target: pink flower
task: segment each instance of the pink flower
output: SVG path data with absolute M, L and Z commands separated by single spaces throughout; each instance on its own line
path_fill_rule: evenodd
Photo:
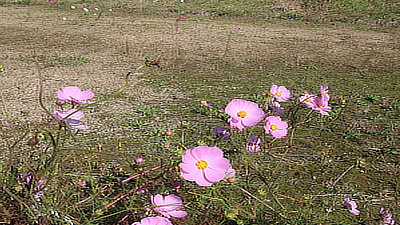
M 179 17 L 180 19 L 184 19 L 185 18 L 184 15 L 180 15 Z
M 144 161 L 144 159 L 140 157 L 139 157 L 135 159 L 135 162 L 139 164 L 139 163 L 143 163 Z
M 360 211 L 356 209 L 357 207 L 356 203 L 354 201 L 350 201 L 350 199 L 348 198 L 346 198 L 345 194 L 344 196 L 344 202 L 348 209 L 350 213 L 352 213 L 354 215 L 359 215 L 360 213 Z
M 261 140 L 259 138 L 255 138 L 255 137 L 256 136 L 252 135 L 247 143 L 247 147 L 246 145 L 247 151 L 251 154 L 255 153 L 253 152 L 258 152 L 260 148 L 259 143 L 260 145 Z
M 229 160 L 223 157 L 223 152 L 219 148 L 215 147 L 202 146 L 198 146 L 191 150 L 187 150 L 182 157 L 182 162 L 178 166 L 182 168 L 181 175 L 185 180 L 191 181 L 195 181 L 198 185 L 203 186 L 211 186 L 215 182 L 220 181 L 226 177 L 226 173 L 230 167 Z
M 271 93 L 273 97 L 275 97 L 278 102 L 285 102 L 291 98 L 290 95 L 290 91 L 285 88 L 287 87 L 283 86 L 279 86 L 279 87 L 276 85 L 272 85 L 271 90 L 270 88 L 270 93 Z
M 318 97 L 317 96 L 306 93 L 304 96 L 299 97 L 299 101 L 302 103 L 305 103 L 308 108 L 313 108 L 314 106 L 314 99 Z
M 79 184 L 78 185 L 82 187 L 86 186 L 86 182 L 85 181 L 81 181 L 77 183 Z
M 88 129 L 88 127 L 84 125 L 80 124 L 80 121 L 84 116 L 83 112 L 79 111 L 78 111 L 75 109 L 70 109 L 70 110 L 66 112 L 62 110 L 55 109 L 53 115 L 60 120 L 64 120 L 65 118 L 65 122 L 71 127 L 77 129 Z M 69 116 L 70 114 L 72 114 L 73 115 Z M 70 117 L 66 118 L 68 116 Z M 75 111 L 76 113 L 74 113 Z
M 168 218 L 173 217 L 175 217 L 179 218 L 187 216 L 187 212 L 178 210 L 183 207 L 182 201 L 181 198 L 175 195 L 169 195 L 164 198 L 162 195 L 158 194 L 156 196 L 152 196 L 151 199 L 152 205 L 155 206 L 154 210 L 160 213 L 164 216 Z
M 332 107 L 328 106 L 328 102 L 327 98 L 326 98 L 322 96 L 321 98 L 317 97 L 313 98 L 313 104 L 312 109 L 313 109 L 320 112 L 323 115 L 329 115 L 328 111 L 329 112 L 331 112 L 331 108 Z
M 240 27 L 237 27 L 234 29 L 239 30 L 240 30 Z
M 141 222 L 136 222 L 131 225 L 173 225 L 168 219 L 163 217 L 158 216 L 156 217 L 148 217 L 141 220 Z
M 27 11 L 27 8 L 22 9 L 25 11 Z
M 287 129 L 288 125 L 285 121 L 281 121 L 281 118 L 279 117 L 274 116 L 270 116 L 266 118 L 266 125 L 264 126 L 265 132 L 266 133 L 271 133 L 272 136 L 276 138 L 281 138 L 287 135 Z
M 164 133 L 168 136 L 172 136 L 173 132 L 170 130 L 169 130 Z
M 381 218 L 380 225 L 393 225 L 395 224 L 395 220 L 392 219 L 392 215 L 389 213 L 389 209 L 388 208 L 385 212 L 384 208 L 381 208 L 380 213 Z
M 85 104 L 91 104 L 94 103 L 86 100 L 93 98 L 94 97 L 94 93 L 90 91 L 83 91 L 83 92 L 77 87 L 66 87 L 61 90 L 58 90 L 57 93 L 57 97 L 62 100 L 64 100 L 70 103 Z
M 263 119 L 265 115 L 263 110 L 255 103 L 240 99 L 234 99 L 226 106 L 225 111 L 225 113 L 232 117 L 227 121 L 230 123 L 231 129 L 235 127 L 241 131 L 242 131 L 244 127 L 253 126 L 255 125 Z
M 328 101 L 330 100 L 330 96 L 328 94 L 328 88 L 327 84 L 323 84 L 320 89 L 321 94 L 321 98 L 326 99 L 324 100 Z

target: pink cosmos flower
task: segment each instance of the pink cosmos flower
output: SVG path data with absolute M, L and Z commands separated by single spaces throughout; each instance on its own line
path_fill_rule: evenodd
M 285 88 L 287 87 L 283 86 L 279 86 L 279 87 L 276 85 L 272 85 L 271 90 L 270 88 L 270 93 L 271 93 L 273 97 L 275 97 L 278 102 L 285 102 L 291 98 L 290 95 L 290 91 Z
M 84 125 L 80 124 L 80 121 L 84 116 L 83 112 L 79 111 L 78 111 L 75 109 L 70 109 L 70 110 L 66 112 L 62 110 L 55 109 L 53 115 L 60 120 L 64 120 L 65 118 L 65 122 L 71 127 L 77 129 L 88 129 L 88 127 Z M 73 115 L 69 116 L 70 114 L 72 114 Z M 70 117 L 66 118 L 68 116 Z M 74 113 L 75 111 L 76 113 Z
M 285 121 L 281 121 L 281 118 L 279 117 L 274 116 L 270 116 L 266 118 L 266 125 L 264 126 L 265 132 L 266 133 L 271 133 L 272 136 L 276 138 L 281 138 L 287 135 L 287 129 L 288 125 Z
M 185 180 L 191 181 L 195 181 L 198 185 L 203 186 L 211 186 L 215 182 L 220 181 L 226 177 L 226 173 L 230 167 L 229 160 L 223 157 L 223 151 L 216 147 L 198 146 L 191 150 L 187 150 L 182 157 L 182 162 L 178 166 L 182 168 L 181 175 Z
M 305 103 L 308 108 L 313 108 L 314 106 L 314 99 L 318 97 L 317 96 L 306 93 L 304 96 L 299 97 L 299 101 L 302 103 Z
M 388 208 L 385 212 L 384 208 L 381 208 L 380 212 L 381 218 L 380 225 L 393 225 L 395 224 L 395 220 L 392 219 L 392 215 L 389 213 L 389 209 Z
M 57 97 L 62 100 L 64 100 L 72 104 L 72 103 L 83 104 L 91 104 L 95 102 L 87 101 L 87 100 L 92 98 L 94 97 L 94 93 L 90 91 L 82 91 L 77 87 L 66 87 L 61 90 L 58 90 L 57 93 Z
M 163 217 L 158 216 L 156 217 L 148 217 L 141 220 L 141 222 L 136 222 L 131 225 L 173 225 L 168 219 Z
M 246 145 L 247 151 L 251 154 L 255 153 L 253 152 L 258 152 L 260 148 L 259 143 L 260 145 L 261 140 L 259 138 L 255 138 L 255 137 L 256 136 L 252 135 L 247 143 L 247 147 Z
M 356 203 L 354 201 L 350 201 L 350 199 L 348 198 L 346 198 L 345 194 L 344 196 L 344 202 L 348 209 L 350 213 L 352 213 L 354 215 L 359 215 L 360 213 L 360 211 L 356 209 L 357 207 Z
M 327 84 L 323 84 L 320 89 L 321 94 L 321 98 L 323 98 L 327 101 L 329 101 L 330 97 L 328 94 L 328 88 Z
M 172 194 L 165 197 L 159 194 L 155 195 L 157 196 L 152 196 L 151 199 L 152 205 L 155 206 L 154 210 L 160 213 L 164 216 L 168 218 L 173 217 L 182 218 L 180 217 L 185 217 L 187 214 L 187 212 L 179 210 L 179 209 L 183 207 L 182 201 L 180 197 L 177 196 Z
M 323 115 L 329 115 L 328 111 L 329 112 L 331 112 L 331 108 L 332 107 L 328 106 L 328 101 L 326 97 L 321 96 L 321 98 L 317 97 L 313 98 L 313 102 L 312 109 L 313 109 L 320 112 Z
M 269 103 L 270 107 L 274 110 L 272 111 L 276 111 L 278 114 L 279 115 L 283 115 L 284 111 L 284 107 L 283 109 L 278 102 L 275 102 L 273 97 L 271 97 Z
M 232 117 L 227 121 L 230 123 L 231 129 L 235 127 L 241 131 L 242 131 L 244 127 L 253 126 L 255 125 L 263 119 L 265 115 L 263 110 L 261 108 L 260 109 L 256 103 L 240 99 L 234 99 L 226 106 L 225 111 L 225 113 Z

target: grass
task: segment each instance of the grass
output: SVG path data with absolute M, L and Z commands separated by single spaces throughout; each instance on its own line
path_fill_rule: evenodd
M 68 133 L 59 124 L 45 120 L 31 124 L 19 124 L 4 111 L 2 116 L 3 156 L 0 166 L 2 191 L 0 201 L 2 223 L 28 221 L 43 224 L 65 223 L 70 219 L 76 224 L 131 224 L 157 212 L 151 210 L 150 196 L 175 194 L 181 197 L 189 216 L 181 219 L 170 219 L 175 224 L 380 224 L 379 208 L 389 208 L 395 220 L 399 221 L 399 170 L 398 166 L 400 101 L 398 97 L 400 76 L 399 63 L 392 60 L 398 47 L 394 44 L 382 51 L 371 48 L 367 53 L 359 49 L 345 30 L 339 40 L 346 45 L 341 49 L 338 44 L 335 54 L 329 54 L 330 43 L 311 39 L 291 37 L 298 26 L 309 31 L 315 29 L 326 33 L 328 23 L 335 22 L 339 28 L 349 26 L 359 32 L 370 28 L 378 30 L 367 40 L 395 42 L 399 4 L 394 1 L 305 1 L 192 1 L 182 4 L 178 1 L 158 1 L 133 4 L 122 3 L 115 11 L 118 19 L 130 18 L 131 12 L 140 11 L 137 21 L 185 14 L 187 21 L 175 22 L 174 47 L 162 47 L 161 68 L 154 66 L 142 70 L 141 78 L 134 86 L 147 86 L 152 92 L 145 92 L 146 101 L 139 102 L 140 97 L 129 97 L 127 90 L 104 104 L 83 109 L 85 113 L 104 109 L 103 113 L 86 120 L 92 126 L 89 131 Z M 227 115 L 218 111 L 235 97 L 255 102 L 264 108 L 267 93 L 272 84 L 285 85 L 292 92 L 293 101 L 286 103 L 283 119 L 290 123 L 289 136 L 277 140 L 264 133 L 262 123 L 244 132 L 231 131 L 231 142 L 219 141 L 213 130 L 218 126 L 228 128 Z M 215 183 L 211 188 L 202 187 L 181 178 L 179 164 L 184 151 L 201 145 L 216 146 L 223 150 L 236 172 L 236 182 L 230 183 L 226 180 Z M 321 116 L 298 103 L 297 98 L 306 90 L 310 93 L 318 93 L 320 85 L 329 83 L 330 105 L 334 108 L 330 116 Z M 55 54 L 51 51 L 38 56 L 43 71 L 57 66 L 72 69 L 94 64 L 91 56 Z M 208 42 L 202 42 L 202 48 L 179 41 L 179 37 L 191 31 L 190 24 L 200 25 L 209 21 L 221 27 L 216 38 L 210 35 Z M 34 191 L 25 191 L 24 182 L 17 179 L 18 174 L 27 172 L 33 174 L 35 182 L 30 190 L 43 178 L 47 187 L 42 198 L 44 216 L 19 206 L 35 204 Z M 255 134 L 262 139 L 261 149 L 257 154 L 249 155 L 245 147 L 250 134 Z M 127 41 L 118 46 L 119 50 L 111 49 L 123 61 L 134 54 Z M 3 77 L 8 77 L 9 65 L 6 60 L 32 62 L 32 57 L 23 55 L 18 58 L 2 57 Z M 350 214 L 343 202 L 343 194 L 357 202 L 360 216 Z M 113 104 L 126 103 L 138 101 L 134 109 L 125 108 L 125 112 L 109 110 Z M 265 38 L 259 30 L 281 27 L 287 28 Z M 149 44 L 143 43 L 149 50 L 147 58 L 157 58 L 158 49 Z M 155 93 L 168 96 L 164 102 L 150 96 Z M 99 5 L 107 3 L 87 1 L 73 3 Z M 201 106 L 200 100 L 206 100 L 214 109 Z M 58 13 L 69 10 L 69 5 L 60 6 Z M 258 40 L 257 34 L 263 43 L 256 47 L 251 43 Z M 283 46 L 268 53 L 268 46 Z M 138 156 L 145 158 L 145 163 L 135 163 Z M 14 163 L 9 163 L 9 151 L 13 153 Z M 113 93 L 108 92 L 99 97 L 104 100 Z M 362 21 L 364 28 L 352 24 L 356 21 Z M 77 185 L 78 180 L 88 184 L 84 188 Z M 382 29 L 374 27 L 381 19 L 383 25 Z M 45 139 L 37 140 L 37 133 L 42 133 Z M 146 20 L 146 27 L 158 26 Z M 172 137 L 165 134 L 167 130 L 173 131 Z M 173 187 L 177 182 L 182 183 L 179 189 Z M 55 216 L 50 209 L 58 212 L 62 216 Z M 38 143 L 31 145 L 25 144 L 30 140 Z M 234 30 L 238 23 L 241 31 Z M 352 55 L 346 56 L 347 47 Z M 261 23 L 259 18 L 268 18 Z M 273 113 L 267 108 L 268 116 Z

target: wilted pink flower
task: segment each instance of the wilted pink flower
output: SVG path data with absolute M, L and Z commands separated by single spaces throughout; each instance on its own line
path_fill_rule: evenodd
M 276 138 L 281 138 L 287 135 L 287 129 L 288 125 L 285 121 L 281 121 L 281 118 L 279 117 L 274 116 L 270 116 L 266 118 L 266 125 L 264 126 L 265 132 L 266 133 L 271 133 L 272 136 Z
M 380 225 L 393 225 L 395 224 L 395 220 L 392 219 L 392 215 L 389 213 L 389 209 L 388 208 L 385 212 L 384 208 L 381 208 L 380 213 L 381 214 L 381 218 Z
M 219 148 L 215 147 L 202 146 L 198 146 L 191 150 L 187 150 L 182 157 L 182 162 L 178 166 L 182 168 L 181 175 L 185 180 L 191 181 L 195 181 L 198 185 L 203 186 L 211 186 L 215 182 L 220 181 L 226 177 L 226 173 L 230 167 L 229 160 L 223 157 L 223 152 Z
M 201 105 L 205 106 L 209 108 L 213 108 L 213 107 L 209 105 L 206 101 L 201 101 Z
M 225 129 L 221 127 L 218 127 L 214 129 L 215 134 L 217 135 L 219 139 L 225 142 L 226 141 L 230 139 L 229 136 L 230 135 L 228 131 Z
M 277 115 L 283 115 L 284 111 L 284 107 L 283 109 L 278 102 L 275 102 L 273 97 L 271 97 L 269 103 L 271 108 L 279 114 Z
M 305 103 L 308 108 L 313 108 L 315 103 L 314 100 L 314 98 L 317 98 L 317 96 L 306 93 L 304 96 L 299 97 L 299 101 L 302 103 Z
M 159 194 L 155 195 L 157 196 L 152 196 L 151 199 L 152 205 L 155 207 L 154 210 L 160 213 L 164 216 L 168 218 L 173 217 L 181 218 L 187 215 L 187 212 L 179 210 L 183 207 L 183 206 L 181 198 L 175 195 L 169 195 L 165 197 Z
M 360 213 L 360 211 L 356 209 L 357 207 L 356 203 L 354 201 L 350 201 L 350 199 L 348 198 L 346 198 L 345 194 L 344 196 L 344 202 L 348 209 L 350 213 L 352 213 L 354 215 L 359 215 Z
M 141 220 L 141 222 L 136 222 L 131 225 L 173 225 L 168 219 L 163 217 L 158 216 L 156 217 L 148 217 Z
M 321 94 L 321 98 L 327 101 L 331 100 L 330 99 L 330 96 L 328 94 L 328 88 L 327 84 L 323 84 L 320 89 Z
M 90 91 L 81 91 L 78 87 L 74 87 L 70 86 L 72 87 L 66 87 L 61 90 L 58 90 L 57 93 L 57 97 L 62 100 L 64 100 L 70 103 L 85 104 L 91 104 L 94 102 L 86 101 L 94 97 L 94 93 Z
M 328 101 L 327 99 L 323 97 L 319 98 L 320 97 L 316 97 L 314 98 L 313 99 L 313 104 L 312 109 L 313 109 L 320 112 L 323 115 L 329 115 L 328 111 L 329 112 L 331 112 L 331 108 L 332 107 L 328 106 Z
M 226 106 L 225 111 L 225 113 L 232 117 L 227 121 L 230 123 L 231 129 L 235 127 L 241 131 L 242 131 L 244 127 L 253 126 L 255 125 L 263 119 L 265 115 L 263 110 L 261 108 L 260 109 L 256 103 L 240 99 L 234 99 Z
M 168 136 L 172 136 L 173 132 L 170 130 L 169 130 L 164 133 Z
M 77 183 L 79 184 L 78 185 L 82 187 L 86 186 L 86 182 L 85 181 L 81 181 Z
M 255 137 L 256 136 L 252 135 L 247 143 L 247 144 L 246 148 L 249 153 L 251 154 L 255 152 L 258 152 L 260 148 L 259 143 L 260 145 L 261 140 L 259 138 L 255 138 Z
M 272 85 L 270 92 L 273 97 L 275 97 L 278 102 L 285 102 L 291 98 L 290 95 L 290 91 L 285 88 L 287 87 L 283 86 L 279 86 L 279 87 L 276 85 Z
M 78 129 L 88 129 L 88 127 L 84 125 L 80 124 L 80 121 L 78 121 L 84 117 L 84 116 L 83 112 L 79 111 L 78 111 L 75 109 L 70 109 L 70 110 L 66 112 L 62 110 L 55 109 L 53 115 L 60 120 L 64 120 L 65 118 L 65 121 L 70 127 Z M 65 117 L 70 116 L 67 118 Z
M 139 157 L 135 159 L 135 162 L 138 163 L 143 163 L 144 161 L 144 159 L 140 157 Z

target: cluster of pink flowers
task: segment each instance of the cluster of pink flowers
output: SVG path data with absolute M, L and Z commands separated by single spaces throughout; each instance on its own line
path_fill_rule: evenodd
M 304 96 L 299 97 L 299 101 L 306 104 L 307 107 L 317 111 L 321 113 L 323 115 L 329 115 L 329 112 L 331 112 L 331 108 L 328 104 L 330 97 L 328 94 L 328 86 L 325 84 L 321 86 L 320 90 L 320 94 L 319 96 L 306 93 Z
M 77 110 L 73 107 L 85 104 L 90 104 L 94 103 L 88 100 L 94 97 L 94 93 L 90 91 L 82 91 L 77 87 L 66 87 L 61 90 L 57 90 L 57 96 L 59 99 L 57 102 L 58 105 L 65 105 L 63 104 L 68 103 L 72 105 L 71 109 L 67 111 L 56 109 L 54 111 L 53 116 L 61 121 L 65 121 L 71 128 L 80 129 L 88 129 L 88 127 L 84 125 L 80 124 L 80 121 L 84 116 L 83 112 Z
M 264 111 L 255 103 L 240 99 L 234 99 L 226 106 L 225 111 L 231 118 L 227 121 L 230 123 L 231 129 L 236 128 L 240 131 L 242 131 L 244 127 L 248 127 L 256 125 L 259 122 L 265 117 Z M 288 125 L 285 121 L 281 121 L 281 118 L 276 116 L 270 116 L 266 118 L 266 124 L 264 128 L 266 133 L 270 133 L 273 137 L 278 138 L 286 137 Z M 279 97 L 280 97 L 278 101 L 287 101 L 284 99 L 290 99 L 290 93 L 288 96 L 288 92 L 285 87 L 284 89 L 278 89 L 282 91 L 282 95 L 280 92 L 275 92 L 275 96 L 278 93 Z

